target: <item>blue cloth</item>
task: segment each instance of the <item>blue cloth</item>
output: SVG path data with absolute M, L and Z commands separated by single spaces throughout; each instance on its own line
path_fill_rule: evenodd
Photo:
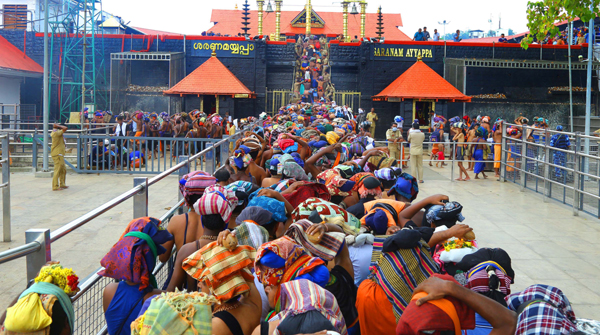
M 298 143 L 294 143 L 294 145 L 290 146 L 283 150 L 283 152 L 287 154 L 288 153 L 297 152 L 298 148 Z
M 369 268 L 371 260 L 373 248 L 373 244 L 364 244 L 360 246 L 351 245 L 353 246 L 348 246 L 349 254 L 350 259 L 353 265 L 354 273 L 354 282 L 357 287 L 371 274 Z
M 144 156 L 144 154 L 139 151 L 135 151 L 129 154 L 129 156 L 130 160 L 134 160 L 139 158 L 143 158 Z
M 286 222 L 287 220 L 286 212 L 284 203 L 278 200 L 264 196 L 257 196 L 259 189 L 250 195 L 249 198 L 248 207 L 254 206 L 258 206 L 264 208 L 272 213 L 272 220 L 275 220 L 277 222 Z
M 478 149 L 473 152 L 473 156 L 474 160 L 479 161 L 483 161 L 484 157 L 483 156 L 483 149 Z M 485 162 L 476 162 L 474 166 L 474 173 L 476 174 L 480 173 L 484 170 L 485 166 Z
M 476 325 L 475 329 L 471 330 L 465 330 L 466 334 L 467 335 L 487 335 L 492 331 L 493 327 L 480 315 L 476 313 L 475 314 L 475 325 Z
M 414 40 L 417 41 L 424 41 L 424 34 L 421 32 L 416 32 L 414 36 Z
M 566 153 L 562 152 L 554 151 L 553 154 L 553 164 L 564 167 L 566 162 Z M 554 167 L 555 175 L 556 179 L 562 179 L 564 172 L 564 170 L 558 167 Z
M 104 313 L 109 334 L 114 335 L 126 335 L 131 334 L 130 325 L 137 317 L 144 303 L 144 297 L 147 291 L 139 291 L 139 285 L 128 285 L 125 281 L 121 281 L 105 313 Z
M 565 150 L 569 148 L 571 144 L 568 135 L 564 134 L 556 134 L 551 137 L 550 144 L 550 146 L 556 148 Z

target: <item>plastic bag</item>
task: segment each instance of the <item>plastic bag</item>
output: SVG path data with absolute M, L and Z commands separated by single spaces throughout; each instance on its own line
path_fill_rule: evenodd
M 32 293 L 18 300 L 18 301 L 15 305 L 7 309 L 6 315 L 5 326 L 6 330 L 14 332 L 21 332 L 23 333 L 41 330 L 48 327 L 52 323 L 52 319 L 43 308 L 42 303 L 37 293 Z

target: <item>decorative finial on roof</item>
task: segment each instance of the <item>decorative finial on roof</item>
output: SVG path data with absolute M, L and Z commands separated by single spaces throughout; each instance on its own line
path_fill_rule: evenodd
M 417 61 L 422 61 L 422 56 L 418 56 L 417 59 Z
M 211 57 L 216 57 L 216 47 L 213 46 L 212 48 Z
M 235 6 L 235 10 L 238 10 L 238 6 L 236 2 Z

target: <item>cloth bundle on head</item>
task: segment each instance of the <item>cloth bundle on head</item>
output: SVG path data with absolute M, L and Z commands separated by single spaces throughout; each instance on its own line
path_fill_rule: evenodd
M 218 302 L 214 297 L 201 292 L 177 292 L 164 292 L 159 296 L 152 299 L 147 310 L 134 321 L 131 324 L 131 335 L 158 335 L 162 334 L 201 335 L 212 335 L 212 310 L 211 305 Z
M 399 225 L 399 214 L 406 206 L 405 202 L 400 202 L 388 199 L 380 199 L 378 200 L 371 201 L 364 204 L 366 213 L 361 219 L 361 225 L 368 227 L 377 235 L 381 235 L 385 234 L 388 227 Z
M 364 154 L 365 149 L 361 143 L 356 141 L 352 143 L 351 142 L 350 148 L 349 146 L 350 156 L 355 157 L 353 156 L 360 157 Z
M 511 279 L 511 283 L 514 283 L 515 274 L 511 264 L 511 259 L 507 252 L 499 248 L 482 248 L 473 253 L 465 256 L 460 262 L 456 263 L 457 268 L 466 273 L 473 274 L 478 271 L 484 270 L 489 265 L 494 264 Z
M 258 249 L 262 244 L 266 243 L 269 239 L 269 234 L 267 230 L 263 227 L 258 225 L 254 222 L 250 221 L 242 221 L 235 229 L 235 235 L 238 241 L 238 245 L 244 245 L 252 247 Z
M 518 293 L 513 293 L 505 298 L 508 308 L 518 313 L 517 327 L 515 335 L 525 335 L 531 334 L 542 335 L 569 334 L 577 331 L 575 314 L 569 301 L 562 291 L 558 288 L 546 285 L 533 285 Z
M 485 138 L 487 137 L 488 133 L 487 129 L 483 128 L 484 127 L 479 127 L 476 131 L 476 136 L 479 137 L 486 139 Z
M 240 213 L 236 219 L 236 224 L 239 225 L 245 221 L 249 221 L 254 223 L 260 226 L 266 225 L 270 223 L 272 219 L 272 213 L 268 210 L 258 206 L 248 206 Z
M 285 203 L 276 199 L 264 196 L 258 196 L 259 189 L 250 195 L 247 207 L 254 207 L 252 206 L 260 207 L 269 211 L 272 215 L 272 220 L 279 222 L 286 222 L 287 218 L 285 206 Z
M 225 223 L 228 223 L 233 210 L 238 204 L 238 199 L 235 195 L 235 192 L 227 189 L 219 185 L 214 185 L 205 189 L 203 196 L 193 205 L 194 209 L 198 214 L 203 215 L 219 214 Z
M 402 173 L 397 179 L 395 184 L 387 193 L 388 197 L 392 195 L 397 194 L 408 199 L 412 202 L 416 199 L 419 191 L 418 186 L 418 181 L 411 175 L 407 173 Z
M 117 243 L 113 245 L 109 252 L 104 256 L 100 262 L 104 269 L 99 272 L 99 276 L 109 277 L 118 280 L 128 281 L 139 285 L 139 290 L 142 291 L 149 287 L 157 288 L 156 280 L 152 274 L 156 264 L 156 260 L 157 256 L 163 254 L 167 250 L 161 245 L 167 242 L 173 240 L 173 236 L 167 231 L 160 227 L 160 220 L 149 217 L 142 217 L 131 221 Z
M 302 167 L 294 160 L 288 160 L 281 163 L 282 167 L 281 172 L 285 177 L 294 179 L 298 181 L 308 181 L 309 178 Z
M 340 138 L 340 135 L 337 133 L 333 131 L 328 131 L 325 136 L 327 141 L 330 145 L 337 143 Z
M 465 217 L 461 213 L 463 208 L 461 204 L 457 202 L 451 201 L 442 206 L 443 205 L 434 205 L 427 208 L 425 212 L 425 215 L 428 225 L 435 224 L 436 226 L 440 226 L 444 225 L 449 228 L 455 225 L 457 221 L 461 222 L 465 220 Z
M 183 176 L 181 180 L 179 182 L 179 187 L 180 193 L 184 196 L 185 196 L 184 191 L 185 193 L 185 185 L 188 179 L 192 177 L 193 176 L 200 174 L 201 175 L 210 176 L 209 174 L 202 171 L 193 171 Z M 209 186 L 211 185 L 207 185 L 206 187 Z
M 212 294 L 222 303 L 227 301 L 250 290 L 249 282 L 253 282 L 254 278 L 251 271 L 257 251 L 252 247 L 244 245 L 238 245 L 235 249 L 231 250 L 218 245 L 216 241 L 205 246 L 185 259 L 182 264 L 182 268 L 192 277 L 208 286 Z
M 192 174 L 184 175 L 185 182 L 182 194 L 185 199 L 187 199 L 192 195 L 201 195 L 205 193 L 206 188 L 216 184 L 217 180 L 215 177 L 201 171 L 196 171 Z
M 35 279 L 35 283 L 21 293 L 17 302 L 6 310 L 6 316 L 1 333 L 7 335 L 27 334 L 36 335 L 44 335 L 49 334 L 53 323 L 53 319 L 54 305 L 58 302 L 65 314 L 71 330 L 74 329 L 75 316 L 73 307 L 70 296 L 74 296 L 79 291 L 78 284 L 78 278 L 75 274 L 72 269 L 64 268 L 59 264 L 52 264 L 41 267 L 40 274 Z M 63 327 L 59 323 L 58 328 Z
M 432 258 L 425 241 L 421 240 L 416 248 L 408 249 L 400 249 L 389 252 L 383 252 L 383 245 L 387 237 L 375 237 L 373 245 L 373 250 L 370 268 L 375 280 L 383 289 L 389 301 L 393 307 L 393 311 L 397 321 L 400 317 L 411 300 L 414 289 L 422 282 L 439 271 L 439 267 Z
M 283 197 L 295 208 L 305 201 L 310 198 L 319 198 L 328 201 L 332 198 L 326 186 L 320 183 L 311 182 L 307 182 L 297 187 L 293 193 L 283 194 Z
M 416 305 L 416 300 L 427 295 L 424 291 L 414 294 L 411 301 L 398 321 L 396 330 L 396 334 L 401 335 L 415 335 L 428 333 L 439 334 L 444 331 L 453 332 L 457 335 L 461 335 L 463 329 L 475 329 L 475 312 L 467 306 L 467 304 L 453 297 L 447 296 L 443 298 L 429 301 L 419 306 Z M 435 274 L 432 275 L 441 279 L 454 282 L 458 284 L 451 276 Z
M 362 172 L 357 174 L 349 179 L 355 182 L 353 189 L 358 192 L 360 198 L 365 198 L 370 195 L 377 197 L 381 197 L 383 191 L 381 183 L 372 173 L 366 172 Z
M 346 234 L 351 234 L 356 235 L 360 226 L 360 222 L 356 217 L 337 205 L 319 198 L 309 198 L 297 206 L 292 213 L 292 218 L 294 222 L 305 219 L 308 219 L 316 223 L 319 223 L 324 220 L 331 223 L 331 221 L 337 218 L 341 218 L 342 228 Z M 314 220 L 311 219 L 315 214 L 319 216 L 320 221 Z
M 243 145 L 240 145 L 240 146 L 229 159 L 230 160 L 230 164 L 233 165 L 239 169 L 242 169 L 248 166 L 252 159 L 251 155 L 249 154 L 251 150 L 247 146 Z
M 347 197 L 355 184 L 352 180 L 342 178 L 339 171 L 335 169 L 329 169 L 322 172 L 315 177 L 319 182 L 324 184 L 328 189 L 332 196 L 342 196 Z
M 318 257 L 326 261 L 332 261 L 339 252 L 344 243 L 345 237 L 345 233 L 333 232 L 329 232 L 323 233 L 320 243 L 315 243 L 310 241 L 306 232 L 306 231 L 314 223 L 306 219 L 293 222 L 285 233 L 285 235 L 290 237 L 303 247 L 308 254 L 314 257 Z
M 234 192 L 238 198 L 238 206 L 243 205 L 243 204 L 250 194 L 253 187 L 253 183 L 246 181 L 240 181 L 242 180 L 231 183 L 225 186 L 225 188 Z M 240 198 L 240 195 L 244 196 L 242 197 L 244 198 Z M 223 169 L 219 171 L 226 170 L 227 169 Z
M 302 246 L 296 244 L 294 240 L 287 236 L 282 237 L 264 244 L 257 250 L 257 256 L 255 262 L 255 273 L 260 282 L 266 285 L 278 285 L 292 280 L 301 278 L 308 279 L 320 286 L 324 287 L 329 280 L 329 272 L 321 259 L 308 255 Z
M 314 333 L 323 330 L 332 330 L 342 335 L 348 335 L 345 321 L 340 308 L 333 294 L 310 281 L 305 279 L 298 279 L 282 284 L 280 292 L 280 296 L 281 312 L 276 316 L 280 321 L 278 326 L 274 333 L 276 335 L 307 333 Z
M 510 288 L 511 282 L 511 278 L 506 275 L 500 267 L 492 262 L 485 262 L 470 271 L 467 275 L 468 280 L 465 286 L 474 291 L 482 294 L 492 299 L 505 306 L 506 307 L 505 296 L 511 293 Z

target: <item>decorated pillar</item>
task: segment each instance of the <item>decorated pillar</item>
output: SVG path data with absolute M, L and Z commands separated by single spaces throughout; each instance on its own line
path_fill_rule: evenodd
M 307 0 L 306 11 L 306 35 L 307 37 L 311 36 L 311 25 L 312 21 L 311 16 L 312 9 L 311 4 L 311 0 Z
M 263 35 L 263 10 L 264 0 L 257 0 L 258 8 L 258 36 Z
M 275 36 L 275 40 L 278 41 L 280 40 L 280 26 L 281 8 L 281 4 L 282 0 L 275 0 L 276 8 L 276 21 Z
M 343 10 L 343 33 L 344 41 L 347 42 L 349 41 L 348 34 L 348 6 L 350 2 L 348 1 L 344 1 L 342 2 Z
M 361 38 L 365 37 L 365 33 L 366 13 L 366 7 L 367 5 L 366 0 L 362 0 L 360 3 L 361 9 L 361 19 L 360 36 Z
M 216 99 L 216 112 L 215 112 L 218 116 L 219 114 L 219 101 L 220 103 L 219 95 L 215 95 Z

